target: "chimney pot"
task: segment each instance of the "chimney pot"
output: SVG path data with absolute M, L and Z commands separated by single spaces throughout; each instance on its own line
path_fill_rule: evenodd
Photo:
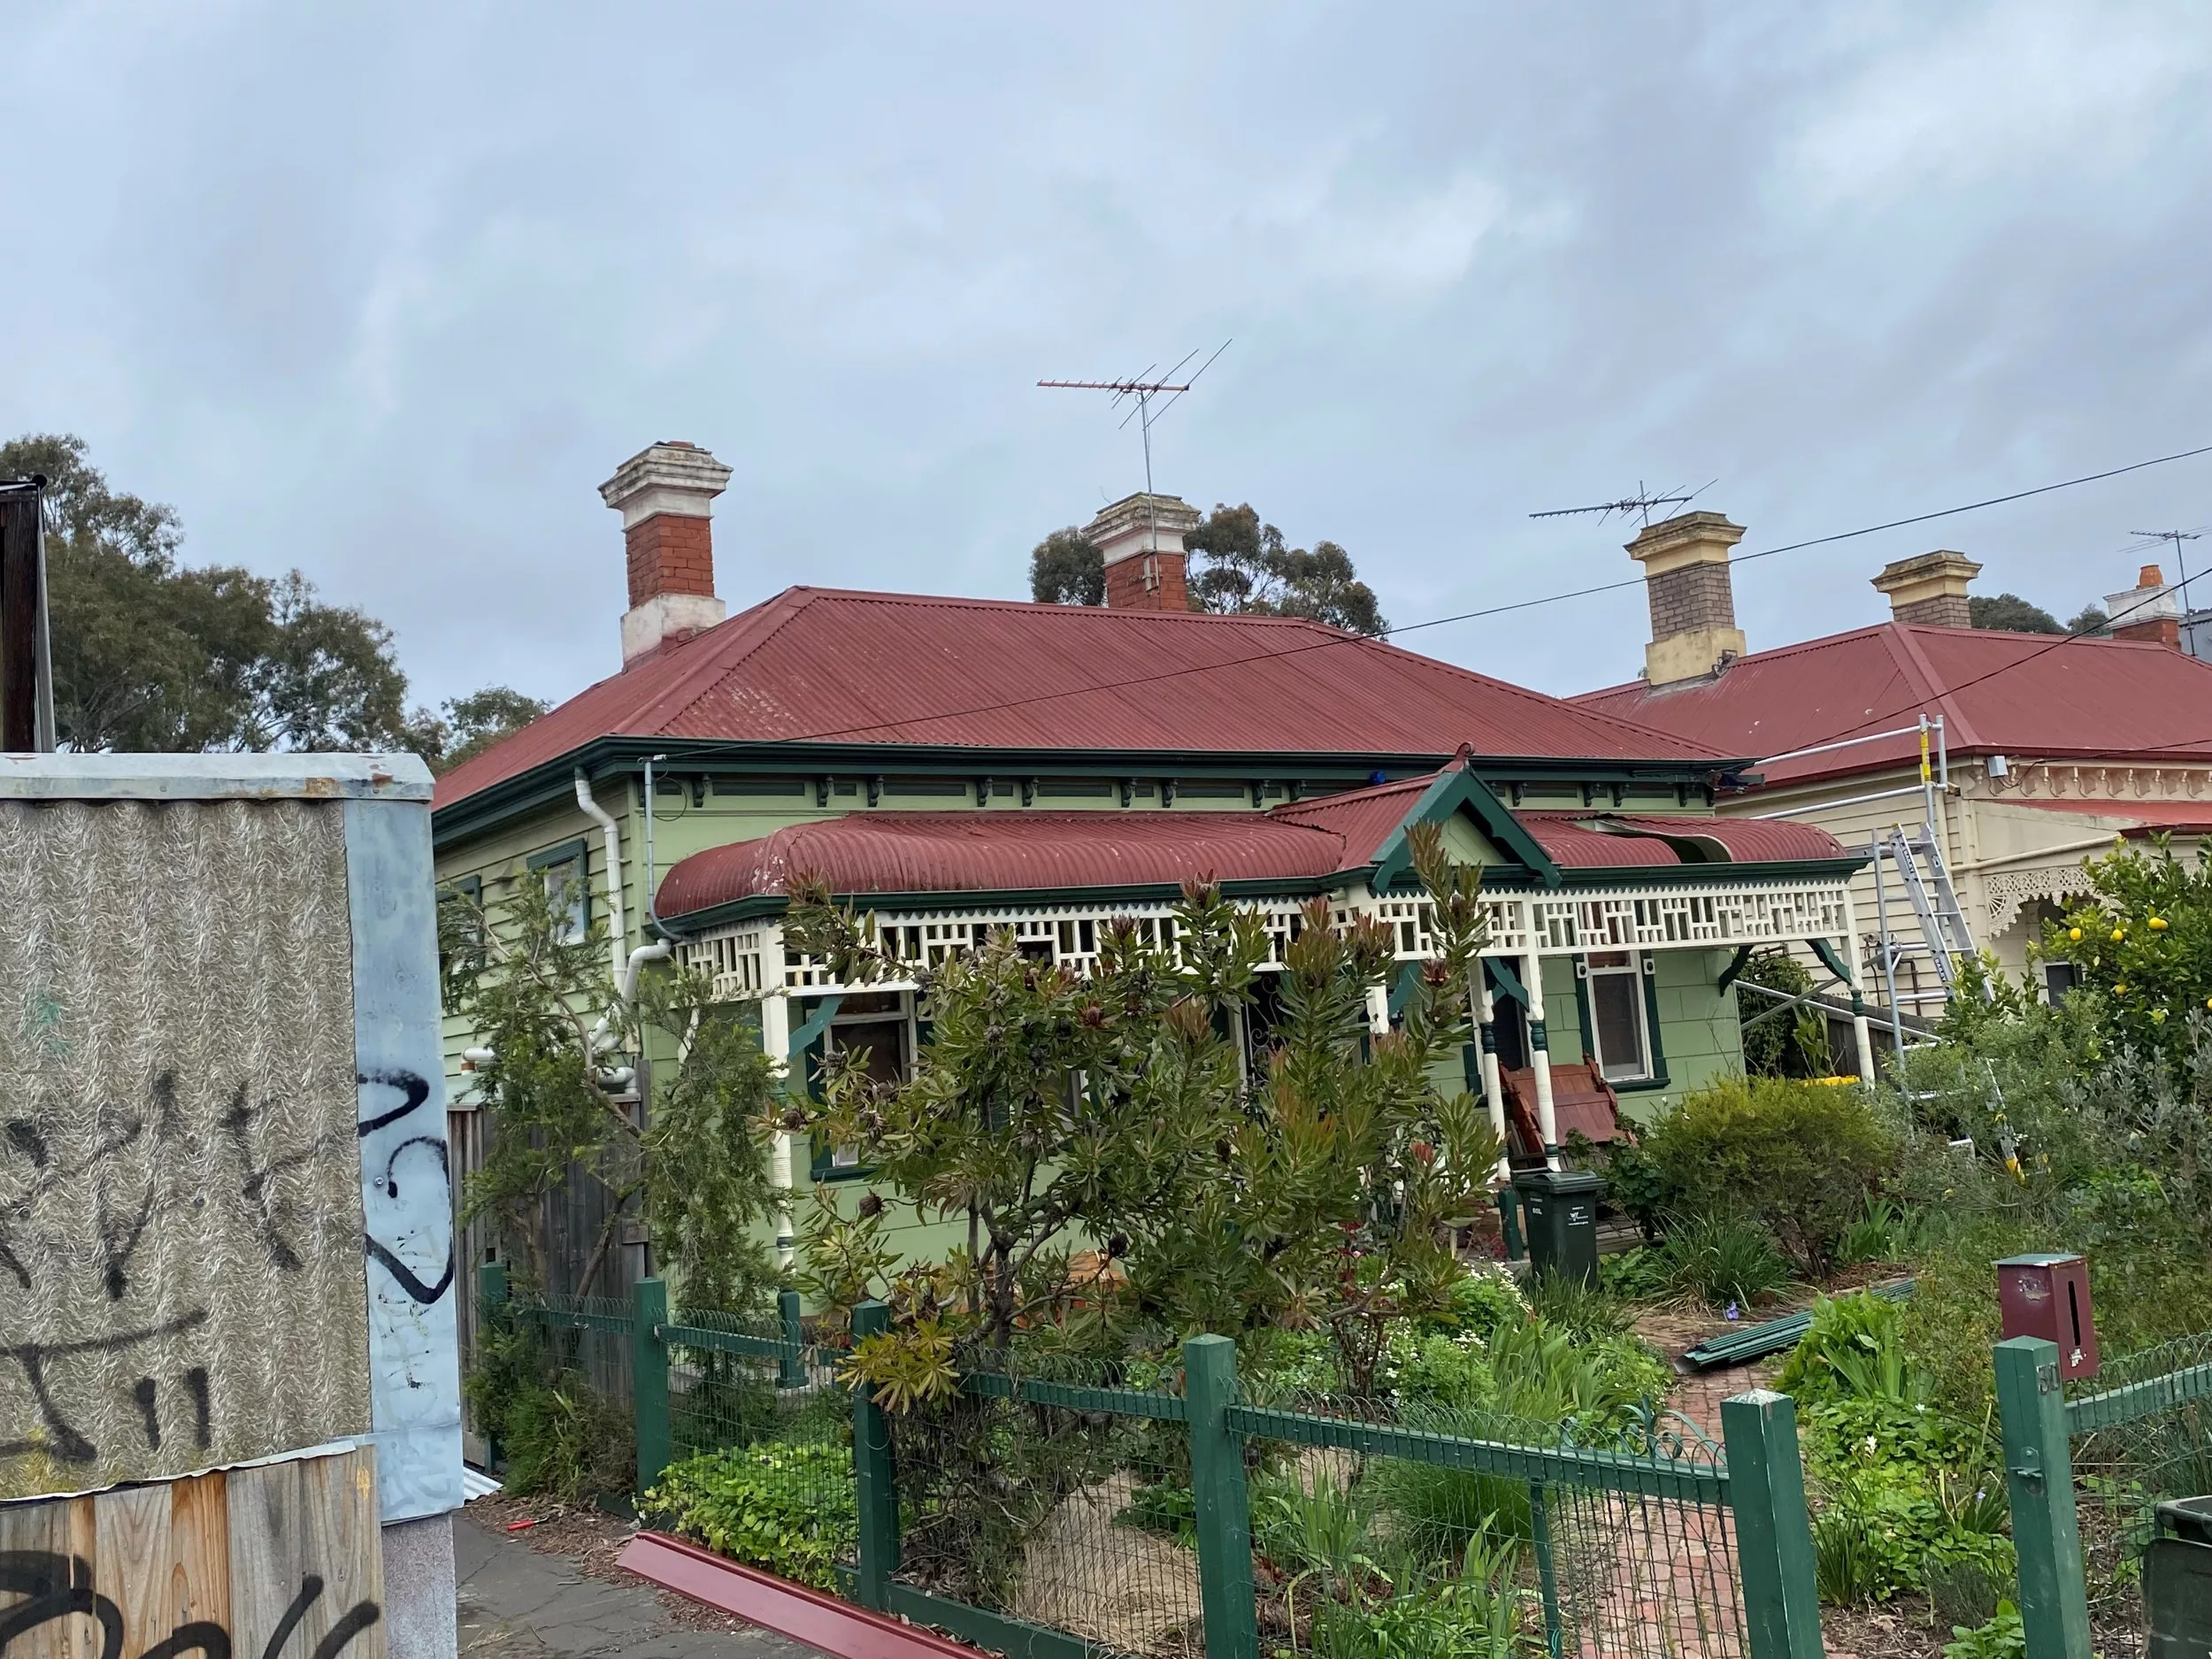
M 1940 549 L 1887 564 L 1870 583 L 1890 598 L 1893 621 L 1901 624 L 1964 628 L 1972 626 L 1968 588 L 1983 566 L 1956 550 Z
M 1110 608 L 1184 612 L 1189 611 L 1185 535 L 1201 522 L 1201 514 L 1179 497 L 1139 492 L 1102 509 L 1083 531 L 1085 537 L 1101 549 L 1105 565 L 1105 604 Z
M 603 503 L 623 515 L 630 607 L 620 623 L 624 666 L 723 621 L 727 609 L 715 593 L 710 523 L 712 500 L 726 489 L 732 470 L 688 441 L 666 441 L 649 447 L 624 463 L 600 489 Z
M 1685 513 L 1643 528 L 1625 549 L 1644 568 L 1653 633 L 1646 652 L 1645 680 L 1655 687 L 1715 674 L 1747 651 L 1747 639 L 1734 621 L 1729 554 L 1746 532 L 1717 511 Z
M 2178 594 L 2164 581 L 2162 565 L 2147 565 L 2140 567 L 2137 588 L 2106 595 L 2105 604 L 2113 622 L 2112 638 L 2159 644 L 2176 649 L 2180 648 L 2181 604 Z

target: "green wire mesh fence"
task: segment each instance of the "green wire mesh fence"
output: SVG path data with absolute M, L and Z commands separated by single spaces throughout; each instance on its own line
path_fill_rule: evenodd
M 2212 1332 L 2172 1341 L 2104 1364 L 2093 1382 L 2070 1388 L 2067 1413 L 2078 1519 L 2086 1577 L 2090 1621 L 2096 1647 L 2108 1659 L 2139 1659 L 2146 1647 L 2141 1589 L 2143 1551 L 2154 1534 L 2155 1507 L 2162 1502 L 2212 1492 Z
M 1231 1414 L 1251 1446 L 1250 1509 L 1262 1647 L 1334 1659 L 1408 1653 L 1635 1656 L 1742 1655 L 1747 1651 L 1724 1459 L 1711 1442 L 1640 1416 L 1573 1442 L 1558 1423 L 1523 1421 L 1483 1409 L 1402 1407 L 1388 1400 L 1305 1394 Z
M 962 1356 L 963 1390 L 954 1397 L 896 1416 L 889 1425 L 899 1502 L 898 1581 L 939 1597 L 1070 1634 L 1106 1651 L 1137 1655 L 1195 1655 L 1204 1649 L 1190 1463 L 1179 1376 L 1171 1367 L 1045 1361 L 978 1353 Z

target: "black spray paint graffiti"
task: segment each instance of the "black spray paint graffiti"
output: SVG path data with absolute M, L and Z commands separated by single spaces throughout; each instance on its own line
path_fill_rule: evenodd
M 50 1394 L 48 1377 L 55 1363 L 80 1356 L 120 1352 L 149 1341 L 197 1328 L 207 1322 L 208 1311 L 204 1308 L 156 1326 L 73 1341 L 47 1344 L 20 1343 L 0 1348 L 0 1357 L 20 1366 L 47 1437 L 0 1441 L 0 1458 L 29 1455 L 42 1450 L 66 1463 L 88 1463 L 96 1461 L 99 1450 L 58 1409 Z M 194 1401 L 197 1444 L 203 1450 L 209 1445 L 207 1375 L 204 1368 L 193 1367 L 181 1379 Z M 151 1378 L 144 1378 L 134 1387 L 134 1397 L 144 1414 L 149 1445 L 158 1448 L 158 1429 L 154 1412 L 156 1385 Z
M 398 1250 L 370 1233 L 364 1240 L 368 1256 L 385 1269 L 400 1289 L 416 1303 L 426 1305 L 439 1301 L 450 1288 L 456 1271 L 454 1247 L 449 1233 L 443 1267 L 434 1280 L 426 1280 L 403 1259 Z M 428 1101 L 432 1088 L 427 1079 L 410 1070 L 362 1071 L 357 1078 L 362 1088 L 379 1087 L 397 1090 L 403 1098 L 398 1105 L 360 1121 L 357 1131 L 363 1140 L 412 1115 Z M 401 1195 L 397 1172 L 402 1156 L 417 1148 L 434 1158 L 441 1184 L 440 1204 L 450 1205 L 451 1179 L 448 1149 L 442 1135 L 416 1134 L 400 1141 L 388 1155 L 378 1182 L 388 1197 L 396 1200 Z
M 102 1632 L 100 1659 L 121 1659 L 125 1622 L 118 1604 L 94 1590 L 90 1564 L 81 1557 L 42 1552 L 0 1552 L 0 1593 L 26 1598 L 12 1607 L 0 1607 L 0 1655 L 7 1655 L 12 1643 L 50 1624 L 81 1617 L 96 1620 Z M 195 1652 L 208 1659 L 233 1659 L 233 1636 L 223 1625 L 209 1621 L 197 1621 L 180 1625 L 168 1638 L 145 1649 L 137 1659 L 177 1659 Z M 341 1616 L 312 1649 L 309 1659 L 332 1659 L 382 1617 L 377 1603 L 364 1599 Z M 262 1650 L 261 1659 L 278 1659 L 326 1586 L 320 1577 L 309 1573 Z

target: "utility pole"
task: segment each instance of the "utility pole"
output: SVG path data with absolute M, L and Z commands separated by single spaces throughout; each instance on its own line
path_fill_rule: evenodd
M 48 480 L 42 474 L 22 480 L 0 481 L 0 752 L 51 752 L 56 743 L 42 534 L 42 492 Z

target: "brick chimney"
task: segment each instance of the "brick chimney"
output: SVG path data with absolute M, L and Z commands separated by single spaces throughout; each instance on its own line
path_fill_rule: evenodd
M 1746 637 L 1735 624 L 1729 564 L 1730 551 L 1746 532 L 1718 512 L 1695 511 L 1646 526 L 1625 549 L 1644 567 L 1653 634 L 1646 650 L 1646 681 L 1655 687 L 1709 676 L 1747 651 Z
M 2179 649 L 2181 604 L 2175 589 L 2165 583 L 2161 565 L 2148 565 L 2140 567 L 2138 585 L 2134 589 L 2105 595 L 2105 605 L 2113 623 L 2113 638 L 2152 642 Z
M 1891 599 L 1893 621 L 1901 624 L 1964 628 L 1972 626 L 1968 587 L 1984 567 L 1956 550 L 1937 550 L 1888 564 L 1870 583 Z
M 1184 612 L 1189 611 L 1184 536 L 1201 523 L 1201 514 L 1178 497 L 1139 492 L 1103 508 L 1084 529 L 1085 537 L 1101 549 L 1105 563 L 1105 604 L 1110 608 Z
M 725 619 L 727 609 L 715 593 L 710 525 L 711 501 L 725 490 L 733 470 L 692 442 L 672 441 L 655 444 L 625 462 L 599 490 L 605 503 L 623 514 L 630 608 L 620 621 L 624 668 L 661 649 L 712 626 Z

